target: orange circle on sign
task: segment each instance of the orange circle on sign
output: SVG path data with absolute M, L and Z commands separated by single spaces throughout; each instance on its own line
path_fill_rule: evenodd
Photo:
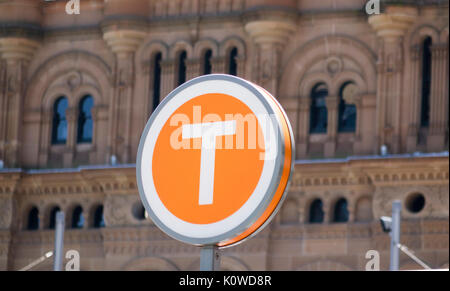
M 153 170 L 153 179 L 157 194 L 164 205 L 173 215 L 186 222 L 198 224 L 208 224 L 220 221 L 228 217 L 241 208 L 250 197 L 258 184 L 265 161 L 260 157 L 264 152 L 264 142 L 257 139 L 262 135 L 262 130 L 254 113 L 241 101 L 229 95 L 216 93 L 195 97 L 178 108 L 167 121 L 160 132 L 155 145 L 152 164 Z M 187 139 L 182 139 L 182 125 L 236 120 L 236 134 L 216 138 L 213 204 L 199 205 L 199 198 L 201 150 L 201 138 Z

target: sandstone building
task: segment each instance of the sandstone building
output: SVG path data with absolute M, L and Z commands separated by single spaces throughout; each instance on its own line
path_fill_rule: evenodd
M 389 236 L 381 231 L 378 221 L 379 216 L 389 215 L 392 201 L 399 198 L 403 203 L 402 242 L 434 268 L 449 267 L 449 165 L 448 154 L 449 132 L 448 42 L 449 6 L 446 0 L 381 1 L 381 14 L 367 15 L 364 0 L 82 0 L 79 14 L 68 15 L 65 11 L 66 0 L 0 0 L 0 270 L 18 270 L 53 248 L 55 213 L 59 208 L 66 213 L 65 248 L 80 251 L 82 270 L 196 270 L 199 266 L 199 249 L 174 241 L 161 232 L 146 216 L 139 199 L 135 176 L 136 153 L 142 129 L 153 110 L 170 91 L 187 80 L 208 73 L 233 74 L 259 84 L 276 96 L 287 112 L 295 133 L 297 162 L 288 198 L 272 223 L 254 238 L 238 246 L 223 250 L 222 270 L 365 270 L 367 250 L 379 250 L 382 270 L 389 266 Z M 401 256 L 400 266 L 405 269 L 420 269 L 409 257 Z M 34 269 L 51 270 L 51 259 Z

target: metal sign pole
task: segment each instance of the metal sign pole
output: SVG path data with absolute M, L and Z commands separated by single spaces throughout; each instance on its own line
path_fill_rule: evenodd
M 63 255 L 64 233 L 65 219 L 65 217 L 64 212 L 60 211 L 59 210 L 56 214 L 55 240 L 54 261 L 54 271 L 62 271 Z
M 219 271 L 220 267 L 220 254 L 217 246 L 204 246 L 201 248 L 200 257 L 200 271 Z
M 399 250 L 398 246 L 400 243 L 400 234 L 401 212 L 401 201 L 395 200 L 392 205 L 392 227 L 390 235 L 391 235 L 391 244 L 390 248 L 391 252 L 390 263 L 390 271 L 399 271 Z

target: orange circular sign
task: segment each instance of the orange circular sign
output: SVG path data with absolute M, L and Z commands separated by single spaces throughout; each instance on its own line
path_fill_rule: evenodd
M 271 219 L 278 209 L 287 191 L 293 164 L 293 135 L 286 115 L 274 98 L 263 89 L 242 79 L 226 75 L 208 75 L 191 80 L 170 93 L 158 107 L 148 122 L 141 139 L 137 162 L 137 177 L 141 198 L 147 211 L 157 226 L 171 236 L 179 240 L 196 245 L 208 245 L 229 246 L 242 241 L 258 231 Z

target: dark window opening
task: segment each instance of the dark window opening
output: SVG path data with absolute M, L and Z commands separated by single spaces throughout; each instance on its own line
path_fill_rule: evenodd
M 77 206 L 73 211 L 71 228 L 72 227 L 74 229 L 79 229 L 83 228 L 84 225 L 84 221 L 83 210 L 81 206 Z
M 187 55 L 186 51 L 184 51 L 180 53 L 178 61 L 178 85 L 181 85 L 186 82 L 186 61 Z
M 132 209 L 132 213 L 133 215 L 136 219 L 141 221 L 147 219 L 148 217 L 148 215 L 144 207 L 141 202 L 137 202 L 133 205 Z
M 53 112 L 52 133 L 52 144 L 65 144 L 67 140 L 67 124 L 66 111 L 68 107 L 68 102 L 66 97 L 60 97 L 54 104 Z
M 339 107 L 338 132 L 356 132 L 356 122 L 357 110 L 355 105 L 351 103 L 354 99 L 356 92 L 356 87 L 353 83 L 349 82 L 341 86 L 340 92 L 339 99 L 340 97 Z
M 92 109 L 94 105 L 94 101 L 93 96 L 87 95 L 80 101 L 79 106 L 78 128 L 77 141 L 79 143 L 88 143 L 92 142 L 93 134 L 93 126 Z
M 211 74 L 212 70 L 212 66 L 211 62 L 212 56 L 212 50 L 207 50 L 204 55 L 203 66 L 203 75 Z
M 60 208 L 59 207 L 56 207 L 52 208 L 52 209 L 50 213 L 49 228 L 50 229 L 55 229 L 56 223 L 56 215 L 59 210 L 60 212 Z
M 156 109 L 160 102 L 160 97 L 161 91 L 160 93 L 161 87 L 161 65 L 162 55 L 163 54 L 159 53 L 155 55 L 154 62 L 153 83 L 153 111 Z
M 29 211 L 28 216 L 27 230 L 38 230 L 39 228 L 39 212 L 37 208 L 35 207 L 34 207 Z
M 319 199 L 317 199 L 313 201 L 310 207 L 309 216 L 309 222 L 312 223 L 321 223 L 325 220 L 324 219 L 323 202 Z
M 235 46 L 234 48 L 232 48 L 229 55 L 228 74 L 232 75 L 237 76 L 237 68 L 238 70 L 237 62 L 238 50 Z
M 315 86 L 312 90 L 311 95 L 310 120 L 310 133 L 314 134 L 315 133 L 327 133 L 328 118 L 328 114 L 326 104 L 326 98 L 328 94 L 328 90 L 325 84 L 321 83 Z
M 95 211 L 94 214 L 94 220 L 93 227 L 96 228 L 101 228 L 105 227 L 105 224 L 103 210 L 103 206 L 98 206 Z
M 432 59 L 431 52 L 432 38 L 428 37 L 423 41 L 422 52 L 422 81 L 421 104 L 421 108 L 420 123 L 421 127 L 428 127 L 430 122 L 430 102 L 431 80 L 431 69 Z
M 348 220 L 349 215 L 348 208 L 348 204 L 346 199 L 342 198 L 343 199 L 338 200 L 335 205 L 334 212 L 333 222 L 341 223 L 349 221 Z

